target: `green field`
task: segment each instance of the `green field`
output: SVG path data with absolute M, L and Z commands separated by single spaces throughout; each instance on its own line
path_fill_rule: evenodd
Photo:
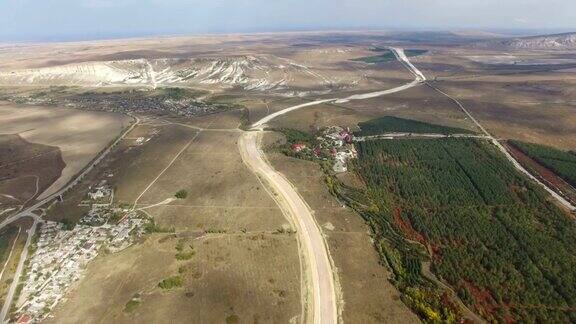
M 576 322 L 576 226 L 571 219 L 556 207 L 547 201 L 545 193 L 530 183 L 487 142 L 471 139 L 446 138 L 433 140 L 419 139 L 388 141 L 367 141 L 356 144 L 359 155 L 354 167 L 367 186 L 364 190 L 330 184 L 348 204 L 360 212 L 371 226 L 374 233 L 375 244 L 383 260 L 394 271 L 394 281 L 403 294 L 403 300 L 425 319 L 433 320 L 453 321 L 450 303 L 446 302 L 440 291 L 421 275 L 421 262 L 429 260 L 433 271 L 438 278 L 450 284 L 468 307 L 488 320 L 501 322 L 513 320 L 521 322 Z
M 388 49 L 382 48 L 373 48 L 372 51 L 380 53 L 379 55 L 363 57 L 352 59 L 354 61 L 362 62 L 371 64 L 384 63 L 395 61 L 396 57 L 392 51 Z M 426 53 L 426 50 L 410 49 L 405 51 L 406 57 L 412 57 L 422 55 Z
M 417 56 L 422 55 L 428 52 L 427 50 L 412 49 L 408 49 L 404 51 L 407 57 L 413 57 Z
M 576 154 L 573 152 L 562 151 L 548 146 L 517 141 L 511 141 L 509 142 L 527 155 L 554 172 L 560 177 L 573 186 L 576 187 Z
M 358 136 L 364 136 L 377 135 L 385 133 L 397 132 L 406 133 L 424 133 L 447 134 L 465 134 L 472 133 L 470 130 L 448 127 L 426 123 L 414 120 L 406 119 L 390 116 L 387 116 L 375 119 L 360 123 L 359 124 L 360 131 L 354 134 Z

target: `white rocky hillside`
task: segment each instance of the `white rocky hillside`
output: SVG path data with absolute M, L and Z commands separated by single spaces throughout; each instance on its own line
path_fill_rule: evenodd
M 564 34 L 560 34 L 536 36 L 516 38 L 502 39 L 478 43 L 476 47 L 503 49 L 515 49 L 520 50 L 524 49 L 529 50 L 572 50 L 576 49 L 576 33 L 566 33 Z
M 147 85 L 153 87 L 165 85 L 210 86 L 224 88 L 238 87 L 247 90 L 261 91 L 268 90 L 281 90 L 285 91 L 297 89 L 301 90 L 312 89 L 316 91 L 347 88 L 353 86 L 359 82 L 361 75 L 353 72 L 324 70 L 303 65 L 286 59 L 268 55 L 252 56 L 243 56 L 216 57 L 181 59 L 160 59 L 148 60 L 144 59 L 97 62 L 87 62 L 42 68 L 11 71 L 0 71 L 0 85 L 66 85 L 89 86 L 118 85 Z

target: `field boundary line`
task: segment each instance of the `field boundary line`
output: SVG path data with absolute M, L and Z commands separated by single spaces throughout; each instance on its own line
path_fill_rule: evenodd
M 132 209 L 133 211 L 138 201 L 156 182 L 173 164 L 186 149 L 192 144 L 202 131 L 198 131 L 192 138 L 191 140 L 187 142 L 171 161 L 169 163 L 148 185 L 135 200 Z

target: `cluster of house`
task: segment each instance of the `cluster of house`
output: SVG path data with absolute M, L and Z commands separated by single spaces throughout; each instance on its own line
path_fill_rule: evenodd
M 348 128 L 345 129 L 338 126 L 330 126 L 325 129 L 323 133 L 325 138 L 332 146 L 330 150 L 332 156 L 334 160 L 333 171 L 337 173 L 347 172 L 347 163 L 348 159 L 356 158 L 357 154 L 353 144 L 353 135 Z
M 353 140 L 353 135 L 349 128 L 345 128 L 338 126 L 330 126 L 323 129 L 322 133 L 326 139 L 331 140 L 334 147 L 341 147 L 345 144 L 352 144 Z
M 163 112 L 161 113 L 169 112 L 179 116 L 191 117 L 215 112 L 223 107 L 216 105 L 211 105 L 201 102 L 189 99 L 177 100 L 172 100 L 161 97 L 144 96 L 128 96 L 121 94 L 103 95 L 97 94 L 93 96 L 89 95 L 67 98 L 65 104 L 71 107 L 82 109 L 114 111 L 121 112 L 150 113 Z
M 173 100 L 160 96 L 149 96 L 145 94 L 140 95 L 137 93 L 112 93 L 108 94 L 100 93 L 85 93 L 79 95 L 60 98 L 53 98 L 49 96 L 11 97 L 5 98 L 10 101 L 18 103 L 23 103 L 37 105 L 56 104 L 83 110 L 96 110 L 117 112 L 152 113 L 164 113 L 168 112 L 180 116 L 190 117 L 212 113 L 229 108 L 222 105 L 206 103 L 191 99 Z
M 103 180 L 99 185 L 94 188 L 90 188 L 90 190 L 87 195 L 90 200 L 92 200 L 91 204 L 99 204 L 97 203 L 108 205 L 113 201 L 113 189 L 106 185 L 106 180 Z
M 146 220 L 137 217 L 136 213 L 130 211 L 117 225 L 105 224 L 98 226 L 76 225 L 72 230 L 65 230 L 64 225 L 60 223 L 49 221 L 42 223 L 39 232 L 39 238 L 26 270 L 24 285 L 17 303 L 17 313 L 23 318 L 27 318 L 29 322 L 39 322 L 48 316 L 50 312 L 65 295 L 72 283 L 81 278 L 88 262 L 95 258 L 104 247 L 113 252 L 121 250 L 131 245 L 138 236 L 143 234 L 143 225 Z
M 108 228 L 110 237 L 107 243 L 108 249 L 112 252 L 117 252 L 122 250 L 128 247 L 133 243 L 135 238 L 139 237 L 145 233 L 144 225 L 147 220 L 140 218 L 136 217 L 136 213 L 131 213 L 120 221 L 118 225 L 111 226 L 109 225 L 102 225 L 110 227 Z
M 92 206 L 92 208 L 80 219 L 79 223 L 85 225 L 97 226 L 105 224 L 110 218 L 115 211 L 107 207 L 96 206 Z
M 135 144 L 139 146 L 142 145 L 150 140 L 150 138 L 140 137 L 138 137 L 137 139 L 136 137 Z
M 101 225 L 107 222 L 113 213 L 118 212 L 110 208 L 114 198 L 114 192 L 112 188 L 108 186 L 106 180 L 102 180 L 95 188 L 89 188 L 86 199 L 81 202 L 78 206 L 89 206 L 90 209 L 79 222 L 82 224 L 96 226 Z
M 333 171 L 337 173 L 346 172 L 348 159 L 356 158 L 357 154 L 353 144 L 353 134 L 349 129 L 338 126 L 329 126 L 320 131 L 320 136 L 316 137 L 317 143 L 314 147 L 310 148 L 304 143 L 294 143 L 291 147 L 292 151 L 296 153 L 306 153 L 310 152 L 315 158 L 325 158 L 326 155 L 330 157 L 333 161 Z

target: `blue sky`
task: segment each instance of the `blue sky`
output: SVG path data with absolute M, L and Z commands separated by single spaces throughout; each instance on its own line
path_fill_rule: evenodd
M 504 29 L 549 29 L 576 30 L 576 0 L 571 0 L 0 0 L 0 41 L 85 39 L 148 35 L 247 32 L 342 29 Z

